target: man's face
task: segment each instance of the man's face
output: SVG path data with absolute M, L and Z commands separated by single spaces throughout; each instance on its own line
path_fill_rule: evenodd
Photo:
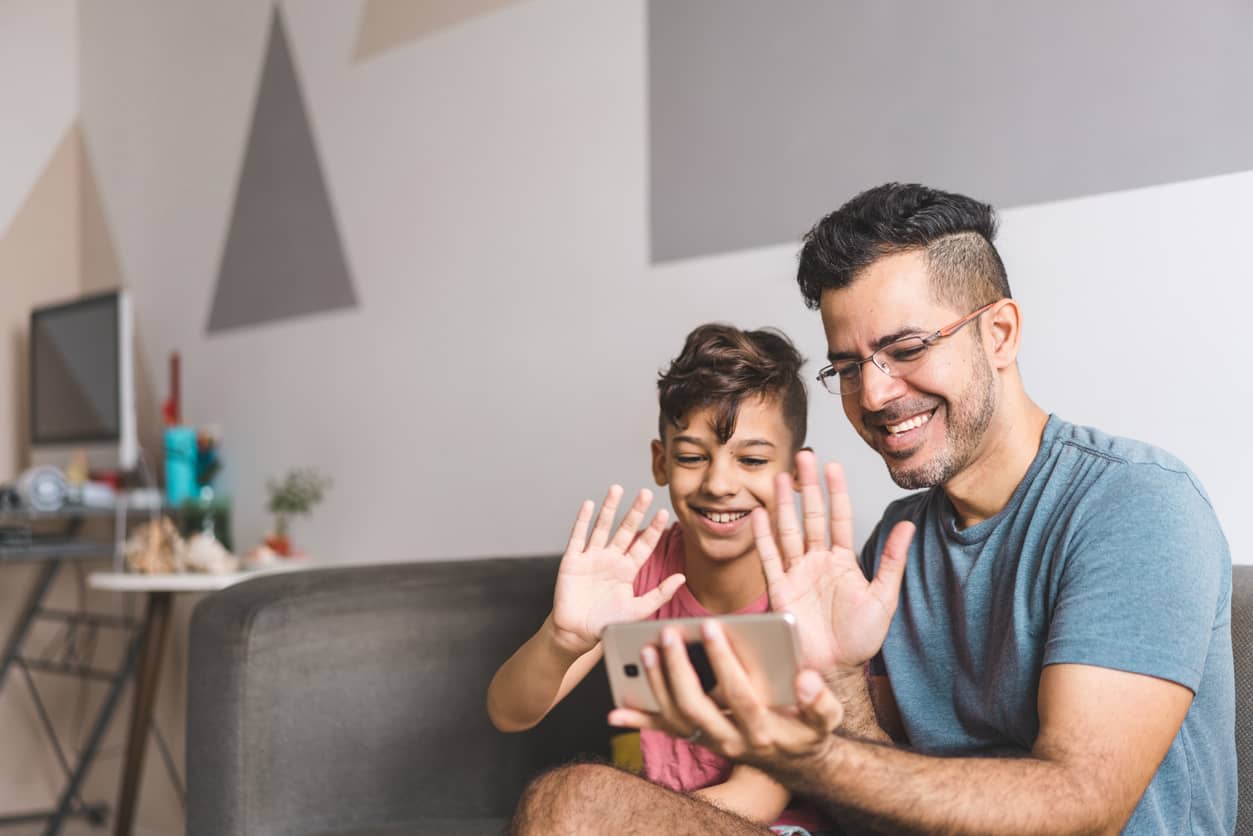
M 684 530 L 685 546 L 713 561 L 729 561 L 756 551 L 749 516 L 754 507 L 773 508 L 773 480 L 776 474 L 791 470 L 793 459 L 792 440 L 777 399 L 750 398 L 741 403 L 734 433 L 725 444 L 719 443 L 713 424 L 716 415 L 713 409 L 698 409 L 685 416 L 685 427 L 666 426 L 664 440 L 652 442 L 653 471 L 658 485 L 668 486 L 675 517 Z
M 973 324 L 930 347 L 924 364 L 904 378 L 891 378 L 869 362 L 862 367 L 860 390 L 842 397 L 845 413 L 861 437 L 882 456 L 894 481 L 902 488 L 917 489 L 943 484 L 966 468 L 976 457 L 999 400 L 999 384 Z M 905 336 L 925 336 L 970 313 L 937 303 L 931 295 L 924 251 L 914 251 L 886 256 L 871 264 L 849 287 L 824 292 L 820 307 L 831 358 L 860 360 L 887 343 Z

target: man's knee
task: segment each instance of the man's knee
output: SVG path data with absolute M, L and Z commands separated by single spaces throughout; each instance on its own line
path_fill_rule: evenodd
M 523 793 L 514 816 L 510 832 L 515 836 L 527 836 L 531 834 L 572 834 L 590 832 L 589 821 L 603 814 L 607 794 L 615 784 L 631 780 L 632 776 L 605 764 L 583 763 L 560 767 L 543 774 L 531 782 Z

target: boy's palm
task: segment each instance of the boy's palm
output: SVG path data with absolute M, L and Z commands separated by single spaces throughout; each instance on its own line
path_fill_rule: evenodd
M 650 615 L 672 597 L 684 580 L 682 575 L 671 575 L 655 588 L 638 597 L 634 594 L 634 582 L 637 574 L 656 546 L 666 522 L 666 511 L 657 511 L 647 528 L 635 536 L 651 502 L 651 492 L 642 490 L 611 539 L 609 535 L 615 513 L 622 495 L 622 488 L 611 486 L 589 539 L 587 534 L 595 504 L 588 500 L 581 507 L 559 568 L 554 596 L 553 621 L 559 640 L 573 651 L 581 653 L 595 647 L 608 623 L 640 620 Z

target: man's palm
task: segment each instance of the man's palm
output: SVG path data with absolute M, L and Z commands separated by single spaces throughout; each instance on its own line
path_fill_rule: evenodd
M 826 467 L 831 506 L 829 532 L 813 454 L 804 450 L 796 456 L 804 519 L 803 530 L 796 517 L 790 476 L 783 475 L 776 481 L 775 533 L 765 512 L 754 512 L 753 527 L 766 576 L 773 610 L 791 612 L 796 619 L 804 664 L 828 676 L 857 669 L 879 650 L 894 614 L 913 526 L 907 522 L 897 526 L 889 536 L 875 580 L 867 581 L 852 548 L 852 513 L 841 468 L 833 463 Z

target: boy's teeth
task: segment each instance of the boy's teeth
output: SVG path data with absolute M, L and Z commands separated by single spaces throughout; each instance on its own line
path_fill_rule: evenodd
M 748 512 L 744 511 L 730 512 L 723 512 L 701 511 L 703 515 L 715 522 L 722 523 L 732 522 L 746 516 Z
M 931 417 L 931 413 L 925 413 L 898 424 L 885 426 L 889 434 L 897 434 L 921 426 L 929 421 Z

